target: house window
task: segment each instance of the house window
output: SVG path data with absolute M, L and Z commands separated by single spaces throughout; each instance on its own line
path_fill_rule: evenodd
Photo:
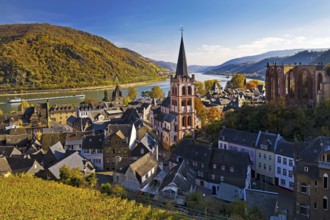
M 307 205 L 303 204 L 302 205 L 301 203 L 299 210 L 300 214 L 305 215 L 307 215 L 307 208 L 308 210 Z
M 304 169 L 305 172 L 308 172 L 308 166 L 305 166 Z
M 294 189 L 294 182 L 289 182 L 289 187 L 290 189 Z
M 323 199 L 323 209 L 326 210 L 328 209 L 328 200 L 327 196 L 324 196 Z
M 283 158 L 283 164 L 286 165 L 287 165 L 287 158 Z
M 264 164 L 264 168 L 266 171 L 266 164 Z
M 318 181 L 316 179 L 314 182 L 314 186 L 317 187 L 318 187 Z
M 203 172 L 202 171 L 198 171 L 197 173 L 199 177 L 203 177 Z
M 289 159 L 289 166 L 291 166 L 292 168 L 293 164 L 293 160 L 291 159 Z
M 201 167 L 204 168 L 204 163 L 201 163 Z
M 222 172 L 223 171 L 225 170 L 225 166 L 223 164 L 221 167 Z
M 141 150 L 140 148 L 140 153 L 141 155 L 144 154 L 144 148 L 142 148 Z
M 89 153 L 89 149 L 83 149 L 83 153 Z
M 273 170 L 272 169 L 270 164 L 268 167 L 269 171 Z
M 328 175 L 325 173 L 323 176 L 323 186 L 326 190 L 328 187 Z
M 282 157 L 278 156 L 277 161 L 279 163 L 281 163 L 281 158 Z
M 224 181 L 224 176 L 220 176 L 220 181 Z
M 285 177 L 287 174 L 287 170 L 285 169 L 283 169 L 283 173 L 282 173 Z
M 261 153 L 259 153 L 259 158 L 261 158 Z
M 259 168 L 261 168 L 261 163 L 258 164 Z
M 227 144 L 224 144 L 224 148 L 226 151 L 227 147 Z
M 230 172 L 234 172 L 234 167 L 230 167 Z
M 222 149 L 223 145 L 224 144 L 220 143 L 220 149 Z
M 314 209 L 317 209 L 318 207 L 318 206 L 317 202 L 314 202 Z
M 272 156 L 270 154 L 269 156 L 269 160 L 272 160 Z
M 304 183 L 302 183 L 300 189 L 301 192 L 307 194 L 307 185 Z
M 217 168 L 216 164 L 213 164 L 213 169 L 216 169 Z
M 262 155 L 264 156 L 264 159 L 266 159 L 266 154 Z
M 215 175 L 212 174 L 212 180 L 215 180 Z
M 279 167 L 277 167 L 277 174 L 281 174 L 281 168 Z
M 293 176 L 293 172 L 291 171 L 289 171 L 289 177 L 292 178 Z
M 286 185 L 286 181 L 283 179 L 281 179 L 281 185 L 284 186 Z

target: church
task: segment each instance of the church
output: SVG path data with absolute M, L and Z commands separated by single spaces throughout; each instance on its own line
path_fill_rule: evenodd
M 170 83 L 170 89 L 168 97 L 166 97 L 160 105 L 150 111 L 150 122 L 159 137 L 164 148 L 168 149 L 174 144 L 180 141 L 183 137 L 188 136 L 194 137 L 195 133 L 195 130 L 198 118 L 196 117 L 195 104 L 195 77 L 193 73 L 190 77 L 188 73 L 183 37 L 181 33 L 181 40 L 177 65 L 175 76 L 171 76 Z
M 275 62 L 273 65 L 267 64 L 265 85 L 266 89 L 266 97 L 267 101 L 278 100 L 283 100 L 289 106 L 299 106 L 304 105 L 309 107 L 313 107 L 320 102 L 324 102 L 330 99 L 330 76 L 327 72 L 327 67 L 321 64 L 315 65 L 278 65 L 277 66 Z

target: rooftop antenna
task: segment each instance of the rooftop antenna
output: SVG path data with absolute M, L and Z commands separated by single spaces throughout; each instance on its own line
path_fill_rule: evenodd
M 184 30 L 182 25 L 180 29 L 179 29 L 181 32 L 181 37 L 183 37 L 183 32 Z

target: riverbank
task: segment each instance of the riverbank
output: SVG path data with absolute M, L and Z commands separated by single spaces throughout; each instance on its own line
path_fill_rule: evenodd
M 20 92 L 16 91 L 12 91 L 12 93 L 0 93 L 0 96 L 10 96 L 29 95 L 34 95 L 42 93 L 42 94 L 57 93 L 79 92 L 81 93 L 82 90 L 86 91 L 97 90 L 115 89 L 116 85 L 111 85 L 107 86 L 97 86 L 87 87 L 77 88 L 61 89 L 41 90 L 24 90 Z M 165 81 L 167 80 L 150 80 L 152 81 L 139 82 L 123 84 L 119 84 L 122 88 L 135 87 L 140 86 L 144 86 L 152 83 L 156 83 Z

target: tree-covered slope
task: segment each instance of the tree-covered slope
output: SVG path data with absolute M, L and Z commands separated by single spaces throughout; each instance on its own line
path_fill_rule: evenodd
M 136 54 L 130 53 L 117 47 L 110 42 L 100 37 L 84 32 L 65 27 L 55 26 L 47 24 L 17 24 L 13 25 L 0 25 L 0 89 L 31 89 L 66 88 L 92 86 L 109 85 L 120 83 L 125 83 L 146 81 L 158 79 L 164 70 L 141 56 Z
M 0 199 L 1 203 L 0 210 L 0 219 L 89 219 L 176 219 L 176 217 L 171 215 L 165 211 L 142 206 L 137 204 L 133 201 L 129 201 L 118 197 L 110 197 L 93 190 L 77 188 L 51 181 L 47 181 L 31 177 L 0 177 Z

